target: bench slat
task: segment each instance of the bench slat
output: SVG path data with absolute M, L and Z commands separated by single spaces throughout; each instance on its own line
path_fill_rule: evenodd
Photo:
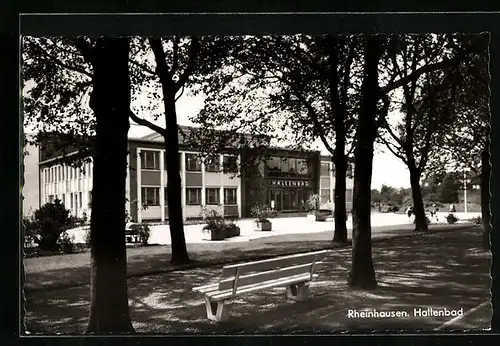
M 244 287 L 236 292 L 236 294 L 233 294 L 232 290 L 227 290 L 223 292 L 218 293 L 214 292 L 207 294 L 211 301 L 218 301 L 223 300 L 243 294 L 266 289 L 294 284 L 302 282 L 307 282 L 311 281 L 311 277 L 309 273 L 305 275 L 300 275 L 293 277 L 289 277 L 285 278 L 262 283 Z M 318 275 L 314 273 L 313 278 L 317 277 Z
M 307 274 L 311 275 L 312 262 L 306 264 L 302 264 L 284 268 L 267 271 L 244 275 L 240 275 L 237 284 L 236 290 L 239 291 L 240 287 L 278 279 L 290 277 L 298 275 Z M 230 278 L 228 279 L 224 279 L 220 281 L 218 289 L 222 291 L 233 287 L 233 283 L 235 282 L 235 278 Z
M 328 250 L 319 251 L 285 256 L 283 256 L 276 258 L 257 261 L 224 266 L 222 270 L 221 279 L 224 279 L 230 277 L 234 277 L 238 268 L 241 275 L 255 271 L 262 271 L 276 269 L 282 267 L 311 263 L 316 255 L 316 260 L 322 260 L 328 252 Z
M 204 293 L 210 291 L 217 290 L 218 288 L 219 283 L 215 283 L 213 284 L 196 287 L 193 287 L 192 290 L 198 292 Z

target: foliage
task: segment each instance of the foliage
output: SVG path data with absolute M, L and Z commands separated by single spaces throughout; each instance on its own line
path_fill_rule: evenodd
M 38 244 L 41 250 L 48 251 L 57 251 L 58 247 L 58 241 L 60 234 L 72 225 L 73 221 L 70 215 L 70 210 L 66 209 L 59 199 L 55 199 L 53 203 L 46 203 L 36 211 L 32 217 L 23 219 L 23 225 L 25 229 L 25 235 Z
M 208 208 L 207 206 L 203 206 L 200 214 L 205 222 L 207 223 L 202 230 L 210 232 L 208 231 L 219 229 L 224 227 L 225 221 L 224 223 L 224 218 L 219 214 L 217 210 Z
M 261 203 L 256 203 L 258 204 L 253 205 L 251 209 L 251 215 L 256 218 L 258 222 L 269 222 L 269 218 L 274 218 L 277 214 L 277 212 L 266 205 Z
M 320 195 L 318 194 L 311 194 L 308 199 L 307 202 L 309 212 L 314 212 L 318 210 L 319 210 L 320 200 Z
M 447 215 L 446 219 L 448 223 L 449 224 L 453 224 L 457 222 L 458 220 L 458 219 L 455 215 L 450 213 L 450 214 Z
M 150 228 L 148 224 L 146 223 L 140 223 L 138 224 L 134 224 L 130 226 L 131 230 L 135 233 L 139 235 L 140 240 L 143 246 L 147 246 L 150 235 Z
M 88 247 L 86 248 L 90 248 L 91 238 L 90 227 L 86 227 L 85 229 L 85 233 L 83 238 L 86 246 Z
M 74 239 L 75 239 L 74 235 L 69 235 L 67 231 L 63 231 L 65 232 L 62 232 L 57 242 L 58 246 L 58 247 L 62 249 L 63 253 L 67 254 L 74 253 L 75 249 L 74 244 Z

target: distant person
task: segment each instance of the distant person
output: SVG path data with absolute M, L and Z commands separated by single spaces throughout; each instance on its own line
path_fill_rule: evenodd
M 453 204 L 454 203 L 450 204 L 449 208 L 449 212 L 451 213 L 455 213 L 456 211 L 455 205 Z
M 431 217 L 432 218 L 430 219 L 435 218 L 437 222 L 438 220 L 437 212 L 439 211 L 439 208 L 435 205 L 437 204 L 433 204 L 430 212 Z
M 408 217 L 409 220 L 413 214 L 414 211 L 412 206 L 409 206 L 406 211 L 406 213 Z

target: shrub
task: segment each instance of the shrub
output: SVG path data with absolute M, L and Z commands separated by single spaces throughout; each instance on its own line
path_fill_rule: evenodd
M 255 204 L 251 209 L 251 215 L 256 218 L 258 222 L 268 222 L 270 218 L 271 218 L 275 217 L 277 213 L 269 207 L 264 204 Z
M 320 199 L 320 195 L 318 194 L 314 194 L 310 195 L 307 201 L 309 212 L 311 212 L 315 211 L 319 209 Z
M 150 235 L 150 229 L 148 224 L 146 223 L 142 223 L 140 224 L 135 224 L 130 227 L 134 232 L 138 234 L 142 245 L 147 246 Z
M 446 217 L 448 224 L 453 224 L 457 222 L 458 220 L 458 219 L 454 214 L 450 214 Z
M 472 220 L 473 223 L 476 224 L 482 224 L 482 218 L 480 217 L 474 217 Z
M 204 226 L 203 230 L 213 230 L 218 229 L 224 226 L 224 219 L 217 211 L 217 210 L 207 208 L 206 206 L 203 206 L 200 215 L 201 215 L 203 219 L 207 224 L 208 225 Z
M 47 203 L 35 211 L 33 218 L 26 218 L 23 220 L 23 224 L 26 234 L 34 240 L 39 246 L 41 250 L 54 252 L 58 250 L 58 241 L 61 233 L 70 227 L 73 223 L 72 219 L 70 216 L 70 210 L 66 209 L 59 199 L 57 199 L 52 203 Z
M 240 236 L 240 228 L 233 222 L 228 222 L 227 224 L 226 222 L 224 226 L 225 230 L 225 238 Z
M 85 227 L 84 241 L 87 247 L 90 248 L 91 237 L 90 228 L 91 227 L 87 227 L 86 229 Z
M 69 234 L 65 231 L 61 233 L 61 234 L 57 241 L 57 246 L 62 249 L 63 253 L 68 254 L 73 253 L 75 249 L 74 248 L 74 236 Z

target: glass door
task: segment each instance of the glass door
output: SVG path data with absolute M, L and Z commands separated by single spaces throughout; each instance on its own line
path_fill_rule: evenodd
M 279 190 L 270 190 L 269 193 L 269 206 L 275 210 L 278 211 L 282 211 L 282 192 Z
M 283 202 L 282 209 L 284 211 L 290 211 L 291 207 L 290 198 L 290 191 L 288 190 L 283 190 L 282 193 Z

